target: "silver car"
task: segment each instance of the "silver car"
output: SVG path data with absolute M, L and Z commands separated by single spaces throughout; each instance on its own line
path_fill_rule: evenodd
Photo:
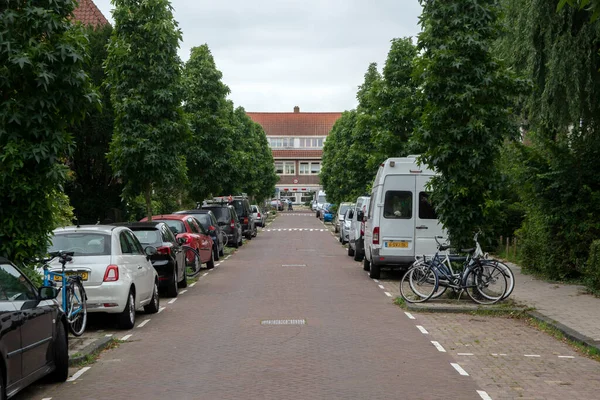
M 347 210 L 351 208 L 354 208 L 355 204 L 354 203 L 346 202 L 341 202 L 338 208 L 335 219 L 335 233 L 339 233 L 341 230 L 344 220 L 344 216 Z
M 348 243 L 351 226 L 352 219 L 355 211 L 353 207 L 346 210 L 339 234 L 339 241 L 343 244 Z
M 251 205 L 251 210 L 255 221 L 255 225 L 258 226 L 264 227 L 267 219 L 267 215 L 262 211 L 258 205 Z

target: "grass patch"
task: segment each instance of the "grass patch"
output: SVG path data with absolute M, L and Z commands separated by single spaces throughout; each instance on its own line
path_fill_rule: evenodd
M 105 347 L 87 355 L 80 361 L 72 367 L 80 368 L 95 363 L 99 357 L 102 352 L 119 347 L 120 344 L 125 342 L 115 338 L 112 338 Z M 81 356 L 81 353 L 76 353 L 71 356 L 73 357 L 77 357 Z

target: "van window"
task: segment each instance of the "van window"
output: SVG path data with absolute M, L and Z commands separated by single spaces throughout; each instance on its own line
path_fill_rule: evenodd
M 419 219 L 431 219 L 438 220 L 437 215 L 434 207 L 429 197 L 430 194 L 426 192 L 419 192 Z
M 412 219 L 412 192 L 406 191 L 388 191 L 385 193 L 384 208 L 384 218 L 397 219 Z

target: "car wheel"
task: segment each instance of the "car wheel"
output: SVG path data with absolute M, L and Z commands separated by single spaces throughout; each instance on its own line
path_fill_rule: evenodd
M 252 233 L 252 231 L 250 230 L 248 230 L 245 235 L 245 236 L 247 240 L 251 240 L 253 236 Z
M 316 214 L 316 218 L 320 219 L 320 214 L 317 210 Z
M 160 305 L 160 301 L 158 287 L 158 283 L 156 280 L 154 283 L 154 287 L 152 297 L 149 304 L 145 306 L 144 307 L 144 311 L 147 313 L 152 313 L 150 314 L 156 313 L 159 311 Z
M 166 292 L 167 297 L 173 297 L 173 298 L 178 296 L 178 282 L 177 267 L 175 264 L 172 277 Z
M 373 263 L 370 263 L 369 277 L 373 279 L 379 279 L 380 277 L 380 266 Z
M 255 237 L 257 236 L 257 231 L 258 233 L 257 227 L 255 226 L 252 233 L 252 236 Z
M 68 377 L 68 364 L 69 360 L 67 336 L 65 326 L 62 321 L 58 321 L 56 339 L 53 344 L 53 351 L 55 370 L 50 374 L 50 379 L 55 382 L 64 382 Z M 4 387 L 1 388 L 0 399 L 4 399 Z M 4 379 L 0 379 L 1 382 Z
M 235 247 L 241 247 L 243 244 L 243 238 L 240 234 L 238 245 L 238 246 Z
M 355 251 L 357 250 L 353 251 L 354 255 L 353 259 L 355 260 L 353 261 L 362 261 L 363 259 L 362 255 L 357 251 Z
M 335 233 L 338 233 L 339 231 L 337 224 L 336 223 L 335 229 Z
M 355 254 L 355 252 L 353 248 L 349 245 L 347 251 L 348 256 L 354 256 Z
M 213 269 L 215 267 L 214 258 L 214 254 L 211 250 L 211 258 L 206 264 L 207 269 Z
M 119 328 L 124 329 L 132 329 L 135 323 L 135 298 L 133 288 L 131 288 L 128 295 L 128 299 L 125 307 L 123 311 L 119 314 L 118 318 L 118 322 Z
M 368 271 L 370 271 L 371 265 L 370 267 L 370 263 L 366 257 L 363 260 L 363 270 Z
M 239 248 L 241 240 L 240 241 L 236 241 L 233 245 L 234 248 Z

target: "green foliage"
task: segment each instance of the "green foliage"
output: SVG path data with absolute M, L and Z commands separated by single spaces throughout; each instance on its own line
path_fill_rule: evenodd
M 511 121 L 510 111 L 511 95 L 517 93 L 518 81 L 505 70 L 489 50 L 499 31 L 496 18 L 498 12 L 495 0 L 467 0 L 459 2 L 444 2 L 429 0 L 422 0 L 423 12 L 421 16 L 422 32 L 419 36 L 418 45 L 423 52 L 419 68 L 422 72 L 422 87 L 426 101 L 420 127 L 416 134 L 416 140 L 425 150 L 420 160 L 441 174 L 431 180 L 432 198 L 437 207 L 439 219 L 448 230 L 452 242 L 459 246 L 471 243 L 473 232 L 479 228 L 488 226 L 488 207 L 493 201 L 498 179 L 496 164 L 500 146 L 507 137 L 515 136 L 516 130 Z
M 579 10 L 586 10 L 592 13 L 591 20 L 593 23 L 597 20 L 600 15 L 600 1 L 596 0 L 559 0 L 557 8 L 558 12 L 567 4 L 574 7 L 578 7 Z
M 107 46 L 113 29 L 109 24 L 99 27 L 85 27 L 85 33 L 89 40 L 88 49 L 90 56 L 90 62 L 86 69 L 94 85 L 100 88 L 101 108 L 90 110 L 85 120 L 74 126 L 71 130 L 76 146 L 68 163 L 75 176 L 65 186 L 65 191 L 69 196 L 79 223 L 86 224 L 101 222 L 108 218 L 114 219 L 111 210 L 118 210 L 122 209 L 121 194 L 124 186 L 117 180 L 113 178 L 112 170 L 106 158 L 113 133 L 114 123 L 113 105 L 110 100 L 110 94 L 108 88 L 103 84 L 106 77 L 103 65 L 107 56 Z
M 153 190 L 181 187 L 186 179 L 186 163 L 183 151 L 189 132 L 182 110 L 184 95 L 181 73 L 181 64 L 177 51 L 182 35 L 173 17 L 172 7 L 168 0 L 148 0 L 141 2 L 134 0 L 114 0 L 115 9 L 113 15 L 115 24 L 108 50 L 106 69 L 115 116 L 115 127 L 108 157 L 115 175 L 123 181 L 128 197 L 143 193 L 146 201 L 148 218 L 153 214 L 151 201 Z
M 54 2 L 4 2 L 0 9 L 0 224 L 0 254 L 23 266 L 25 260 L 44 255 L 50 233 L 63 216 L 59 210 L 67 211 L 61 185 L 66 181 L 67 168 L 60 164 L 73 150 L 73 139 L 67 128 L 83 118 L 87 107 L 97 102 L 97 97 L 90 85 L 84 66 L 87 59 L 85 37 L 80 26 L 71 23 L 75 1 Z
M 594 240 L 590 246 L 589 255 L 586 266 L 585 270 L 585 274 L 586 282 L 590 288 L 596 291 L 600 291 L 600 240 Z

